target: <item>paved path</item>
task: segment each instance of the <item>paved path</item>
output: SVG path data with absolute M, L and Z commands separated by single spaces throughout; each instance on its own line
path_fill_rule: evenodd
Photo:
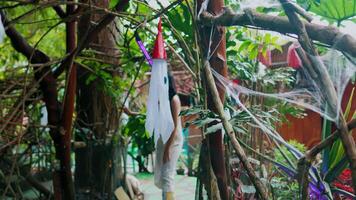
M 196 177 L 191 177 L 178 175 L 175 177 L 176 189 L 175 194 L 176 196 L 176 200 L 194 200 L 195 195 Z M 157 188 L 154 184 L 153 179 L 153 175 L 151 174 L 137 174 L 136 177 L 141 181 L 142 187 L 143 192 L 145 196 L 145 200 L 161 200 L 161 190 Z

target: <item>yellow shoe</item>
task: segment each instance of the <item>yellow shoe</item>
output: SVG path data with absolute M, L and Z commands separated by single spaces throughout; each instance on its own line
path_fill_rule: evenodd
M 163 200 L 175 200 L 174 195 L 174 193 L 172 192 L 166 192 L 165 195 L 165 199 Z

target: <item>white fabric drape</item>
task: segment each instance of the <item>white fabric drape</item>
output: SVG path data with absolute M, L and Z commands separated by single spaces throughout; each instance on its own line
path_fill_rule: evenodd
M 151 76 L 149 89 L 149 93 L 147 103 L 147 114 L 145 126 L 146 130 L 149 132 L 150 136 L 154 136 L 154 140 L 157 147 L 157 140 L 161 137 L 164 144 L 166 143 L 170 136 L 174 128 L 174 124 L 171 112 L 169 97 L 168 92 L 168 83 L 167 62 L 162 59 L 153 59 L 153 63 L 151 72 Z

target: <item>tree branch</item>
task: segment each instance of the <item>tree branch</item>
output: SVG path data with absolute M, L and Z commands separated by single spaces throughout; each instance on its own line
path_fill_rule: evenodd
M 102 17 L 102 18 L 97 24 L 96 26 L 90 28 L 87 35 L 82 39 L 84 40 L 79 41 L 77 48 L 76 48 L 72 51 L 70 53 L 63 61 L 61 65 L 55 71 L 53 76 L 57 77 L 65 70 L 65 66 L 70 66 L 72 62 L 73 63 L 74 58 L 84 49 L 90 44 L 101 31 L 102 30 L 115 19 L 116 15 L 112 14 L 113 13 L 109 13 Z M 115 8 L 117 12 L 119 12 L 123 11 L 125 7 L 129 2 L 129 0 L 122 0 Z
M 64 152 L 65 148 L 64 138 L 59 129 L 61 119 L 60 116 L 61 111 L 60 104 L 57 98 L 58 97 L 57 90 L 57 81 L 52 72 L 49 64 L 50 58 L 46 54 L 39 50 L 31 46 L 25 39 L 13 26 L 8 24 L 8 21 L 4 13 L 0 11 L 4 24 L 7 25 L 6 34 L 10 38 L 13 48 L 17 51 L 23 54 L 28 59 L 30 64 L 43 64 L 43 66 L 33 65 L 33 69 L 35 76 L 36 81 L 39 81 L 40 89 L 43 95 L 43 100 L 45 103 L 48 114 L 48 123 L 50 126 L 50 135 L 53 141 L 55 147 L 56 157 L 61 163 L 61 169 L 57 173 L 62 175 L 60 176 L 62 184 L 69 183 L 64 179 L 71 179 L 71 177 L 65 176 L 66 172 L 71 168 L 66 169 L 63 165 L 65 158 Z M 56 192 L 67 188 L 62 185 L 55 185 L 59 188 L 54 188 Z M 70 193 L 65 190 L 64 193 Z M 9 121 L 12 117 L 8 117 Z
M 57 125 L 59 121 L 59 116 L 58 114 L 60 110 L 59 103 L 57 100 L 57 95 L 56 80 L 53 75 L 49 66 L 35 67 L 34 65 L 35 76 L 36 80 L 39 80 L 40 88 L 43 94 L 43 99 L 46 104 L 47 110 L 49 114 L 49 125 Z M 28 59 L 30 64 L 38 64 L 49 63 L 50 59 L 46 54 L 39 50 L 34 48 L 17 32 L 13 26 L 9 25 L 6 30 L 6 35 L 10 38 L 12 46 L 14 47 L 14 49 L 22 54 Z M 4 13 L 0 11 L 1 16 L 3 20 L 5 26 L 8 25 L 8 21 Z M 53 129 L 52 130 L 52 137 L 57 137 Z M 11 120 L 11 117 L 6 118 Z
M 28 174 L 25 178 L 28 183 L 41 193 L 45 195 L 47 199 L 53 199 L 53 193 L 44 186 L 39 182 L 30 174 Z
M 221 14 L 214 16 L 207 12 L 203 12 L 200 17 L 200 23 L 206 26 L 216 25 L 229 26 L 241 26 L 248 25 L 258 27 L 267 30 L 275 31 L 281 33 L 288 34 L 297 34 L 297 31 L 294 25 L 290 23 L 286 17 L 272 16 L 265 14 L 258 13 L 254 11 L 250 10 L 245 10 L 245 13 L 234 13 L 230 8 L 225 8 Z M 305 27 L 308 34 L 311 39 L 328 45 L 336 49 L 347 53 L 356 58 L 356 41 L 351 35 L 342 33 L 336 28 L 332 26 L 326 26 L 305 22 Z
M 59 17 L 63 19 L 63 18 L 67 17 L 67 15 L 64 11 L 59 5 L 55 5 L 54 7 L 53 5 L 53 8 Z
M 311 22 L 313 19 L 313 17 L 306 11 L 297 4 L 292 2 L 289 0 L 287 0 L 285 6 L 287 6 L 291 9 L 293 10 L 309 22 Z
M 312 161 L 316 155 L 322 151 L 322 150 L 328 146 L 332 145 L 340 135 L 339 134 L 340 130 L 336 130 L 328 137 L 313 147 L 313 148 L 306 152 L 305 156 L 308 160 Z M 355 128 L 356 128 L 356 119 L 354 119 L 348 123 L 348 131 L 350 131 Z
M 319 143 L 312 148 L 311 150 L 307 151 L 303 157 L 299 159 L 298 164 L 298 181 L 302 183 L 308 183 L 308 180 L 307 180 L 310 167 L 311 167 L 313 161 L 318 153 L 319 153 L 325 148 L 328 146 L 332 145 L 340 135 L 340 130 L 336 130 L 336 131 L 332 133 L 329 137 Z M 355 128 L 356 128 L 356 119 L 355 119 L 348 123 L 348 131 L 350 131 Z M 309 184 L 302 184 L 302 186 L 301 190 L 303 191 L 304 195 L 307 195 L 308 185 Z M 304 196 L 303 198 L 305 199 L 308 197 Z

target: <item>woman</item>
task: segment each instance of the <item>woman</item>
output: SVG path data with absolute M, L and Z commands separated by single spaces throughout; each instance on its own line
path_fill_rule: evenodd
M 171 134 L 167 142 L 164 145 L 161 138 L 158 141 L 156 149 L 156 161 L 154 173 L 155 173 L 155 184 L 158 188 L 162 189 L 162 200 L 174 200 L 174 178 L 176 169 L 176 165 L 182 148 L 183 140 L 182 133 L 181 120 L 179 114 L 181 109 L 181 105 L 180 100 L 177 94 L 175 89 L 173 77 L 170 75 L 168 75 L 169 93 L 169 97 L 172 116 L 174 123 L 174 129 Z

